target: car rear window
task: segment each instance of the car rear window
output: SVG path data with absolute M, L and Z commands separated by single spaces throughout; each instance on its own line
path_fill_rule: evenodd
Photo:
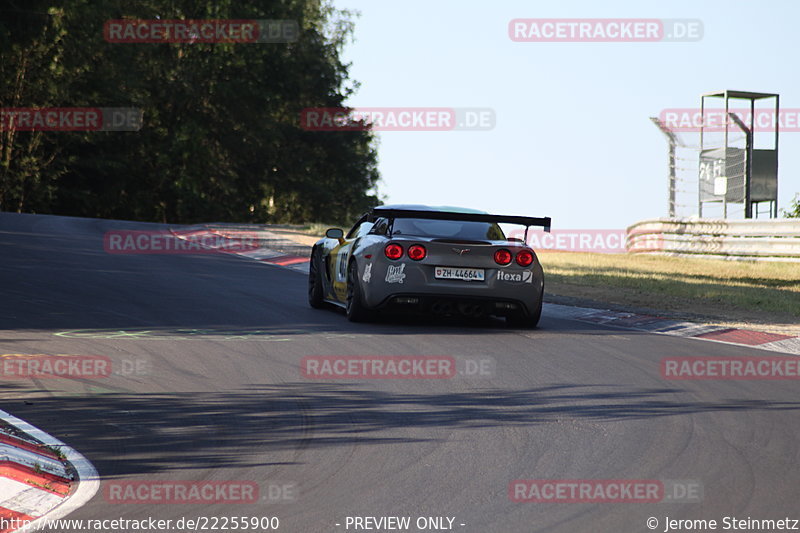
M 450 238 L 464 240 L 505 240 L 505 236 L 500 226 L 494 223 L 461 221 L 436 220 L 404 218 L 394 219 L 392 235 L 409 235 L 439 238 Z

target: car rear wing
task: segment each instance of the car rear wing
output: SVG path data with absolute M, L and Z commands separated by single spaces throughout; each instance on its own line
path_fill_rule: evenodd
M 533 217 L 476 213 L 420 210 L 374 207 L 371 212 L 369 220 L 373 221 L 378 218 L 414 218 L 440 220 L 463 221 L 516 224 L 526 226 L 524 242 L 527 242 L 527 234 L 530 226 L 538 226 L 543 227 L 545 232 L 551 232 L 551 217 Z

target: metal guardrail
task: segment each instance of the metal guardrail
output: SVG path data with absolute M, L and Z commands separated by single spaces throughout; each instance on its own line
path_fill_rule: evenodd
M 632 253 L 651 253 L 667 255 L 719 258 L 737 260 L 782 261 L 800 261 L 800 219 L 742 220 L 702 219 L 679 219 L 662 218 L 640 221 L 627 228 L 626 249 Z

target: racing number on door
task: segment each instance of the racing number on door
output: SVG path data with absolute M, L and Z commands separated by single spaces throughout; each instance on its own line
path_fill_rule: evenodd
M 336 279 L 339 282 L 345 283 L 347 278 L 347 271 L 350 245 L 343 245 L 339 250 L 337 256 L 338 266 Z
M 332 253 L 331 262 L 333 281 L 333 289 L 337 299 L 343 302 L 346 297 L 347 277 L 347 272 L 350 244 L 341 245 L 341 246 Z

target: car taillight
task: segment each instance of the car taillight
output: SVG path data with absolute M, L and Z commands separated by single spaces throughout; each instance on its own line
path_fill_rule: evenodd
M 511 263 L 512 259 L 512 255 L 510 251 L 503 249 L 499 249 L 494 254 L 494 259 L 497 264 L 503 265 L 507 265 Z
M 525 268 L 533 263 L 533 255 L 531 251 L 526 250 L 522 250 L 517 253 L 516 258 L 516 263 Z
M 400 259 L 403 255 L 403 250 L 402 246 L 394 243 L 389 243 L 385 248 L 385 256 L 390 259 L 395 260 Z
M 425 247 L 421 245 L 411 245 L 408 250 L 408 257 L 413 260 L 418 261 L 423 260 L 426 256 L 427 252 Z

